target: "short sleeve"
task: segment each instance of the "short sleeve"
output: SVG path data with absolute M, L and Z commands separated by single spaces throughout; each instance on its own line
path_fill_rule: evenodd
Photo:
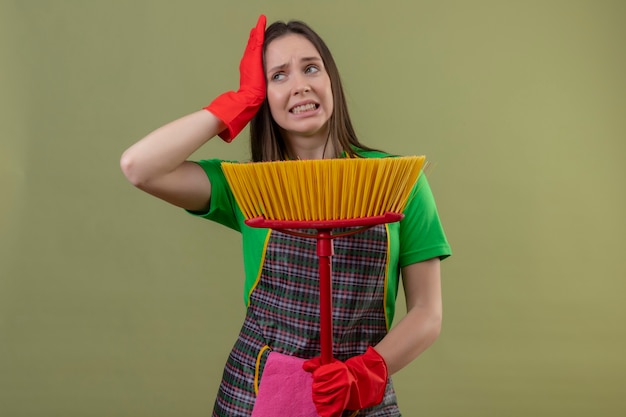
M 209 209 L 205 212 L 187 211 L 193 215 L 211 220 L 237 231 L 241 231 L 241 224 L 239 220 L 241 215 L 232 192 L 229 186 L 221 167 L 222 160 L 216 159 L 211 159 L 209 160 L 201 160 L 196 162 L 205 172 L 211 184 L 211 195 Z
M 444 259 L 451 255 L 451 249 L 442 226 L 433 194 L 426 177 L 422 172 L 412 192 L 404 212 L 405 216 L 400 223 L 400 250 L 399 263 L 401 267 L 437 257 Z

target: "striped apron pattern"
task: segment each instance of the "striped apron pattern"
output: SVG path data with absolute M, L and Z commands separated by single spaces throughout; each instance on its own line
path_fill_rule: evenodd
M 319 282 L 318 257 L 316 253 L 316 239 L 293 236 L 273 230 L 269 239 L 259 279 L 251 294 L 246 316 L 238 338 L 227 361 L 212 416 L 223 417 L 250 416 L 255 402 L 255 374 L 258 362 L 262 382 L 262 369 L 270 350 L 307 359 L 320 355 L 319 304 Z M 387 246 L 387 230 L 385 225 L 379 225 L 357 234 L 333 239 L 334 254 L 332 258 L 333 288 L 333 351 L 336 358 L 343 361 L 353 356 L 364 353 L 368 346 L 376 345 L 387 333 L 384 309 L 385 301 Z M 383 402 L 377 406 L 359 411 L 358 416 L 400 417 L 392 384 L 389 379 Z M 355 412 L 345 411 L 344 416 L 352 416 Z M 335 234 L 349 229 L 337 229 Z

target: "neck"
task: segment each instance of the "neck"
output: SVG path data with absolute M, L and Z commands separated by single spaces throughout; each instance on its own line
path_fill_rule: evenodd
M 328 132 L 322 135 L 312 136 L 290 136 L 287 142 L 288 151 L 293 158 L 305 160 L 306 159 L 326 159 L 333 158 L 335 154 L 334 147 Z

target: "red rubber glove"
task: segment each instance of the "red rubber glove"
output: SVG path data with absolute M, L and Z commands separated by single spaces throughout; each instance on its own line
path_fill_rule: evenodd
M 370 346 L 365 353 L 351 358 L 344 362 L 336 360 L 329 364 L 322 364 L 319 357 L 306 361 L 303 365 L 304 370 L 313 374 L 312 398 L 318 413 L 322 417 L 339 417 L 346 410 L 358 410 L 379 404 L 383 399 L 387 383 L 388 373 L 386 364 L 378 352 Z
M 261 106 L 266 96 L 266 79 L 263 68 L 262 58 L 266 19 L 265 15 L 260 15 L 256 27 L 251 30 L 248 42 L 239 66 L 240 74 L 240 89 L 236 92 L 230 91 L 220 95 L 205 108 L 225 123 L 228 128 L 218 134 L 224 141 L 231 142 L 253 117 Z

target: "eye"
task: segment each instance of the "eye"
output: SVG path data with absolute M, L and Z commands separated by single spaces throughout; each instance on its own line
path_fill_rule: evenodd
M 282 72 L 277 72 L 271 76 L 271 80 L 274 81 L 283 81 L 286 76 L 286 74 Z
M 319 67 L 315 65 L 310 65 L 305 68 L 305 74 L 312 74 L 316 73 L 320 71 Z

